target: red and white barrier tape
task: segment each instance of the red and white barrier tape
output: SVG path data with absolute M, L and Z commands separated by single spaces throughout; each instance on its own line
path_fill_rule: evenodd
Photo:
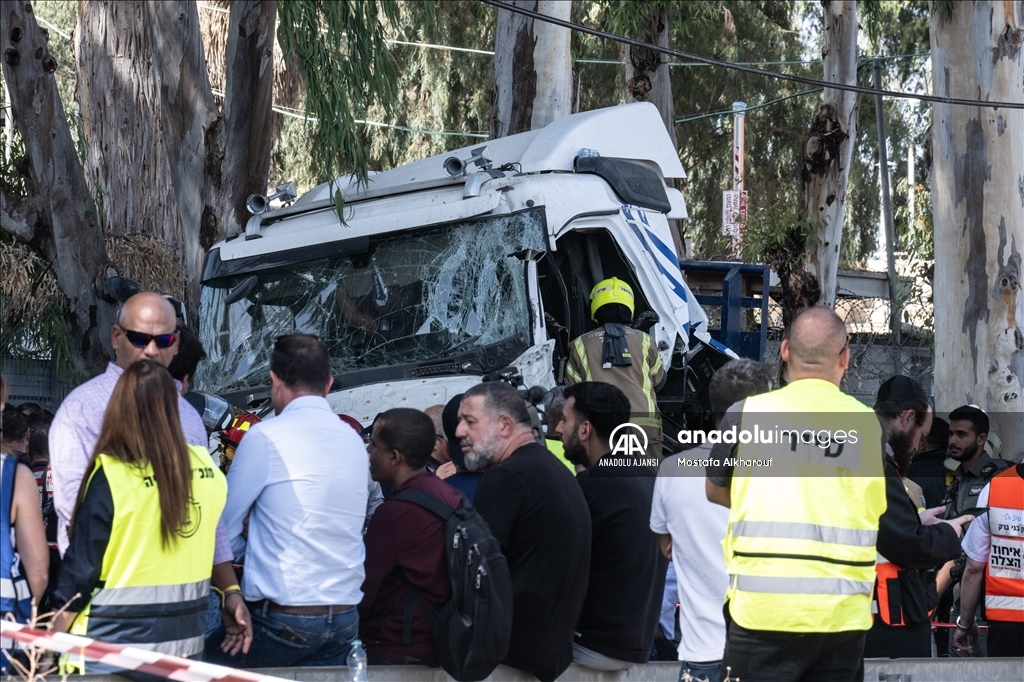
M 24 646 L 32 646 L 60 653 L 80 653 L 88 659 L 124 669 L 135 670 L 182 682 L 291 682 L 282 678 L 157 653 L 132 647 L 109 644 L 91 638 L 63 633 L 54 633 L 31 628 L 23 624 L 4 621 L 0 624 L 0 630 L 3 636 L 20 642 Z
M 932 622 L 931 625 L 933 630 L 942 629 L 949 629 L 956 628 L 956 624 L 952 623 Z M 986 631 L 989 629 L 987 625 L 979 625 L 979 631 Z

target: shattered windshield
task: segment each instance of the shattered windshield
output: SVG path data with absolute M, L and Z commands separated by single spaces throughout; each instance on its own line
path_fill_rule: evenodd
M 202 389 L 215 392 L 268 384 L 270 356 L 276 337 L 296 331 L 318 335 L 328 346 L 334 374 L 452 357 L 511 337 L 529 338 L 529 308 L 523 254 L 545 250 L 542 212 L 532 211 L 477 220 L 449 227 L 373 237 L 368 252 L 301 263 L 206 281 L 201 294 L 199 333 L 208 358 L 198 367 L 196 380 Z

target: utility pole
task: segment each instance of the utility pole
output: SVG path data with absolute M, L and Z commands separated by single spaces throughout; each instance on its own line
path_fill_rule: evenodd
M 890 309 L 890 332 L 898 343 L 901 330 L 901 314 L 897 291 L 894 254 L 894 233 L 889 171 L 887 155 L 885 121 L 882 96 L 878 93 L 875 97 L 878 139 L 879 171 L 882 190 L 882 207 L 887 247 L 887 274 Z M 874 86 L 876 90 L 882 90 L 881 73 L 881 61 L 874 60 Z
M 744 188 L 744 148 L 745 134 L 744 127 L 746 106 L 744 102 L 734 102 L 732 106 L 733 110 L 733 146 L 732 150 L 733 170 L 733 188 L 723 192 L 723 234 L 728 235 L 732 238 L 733 252 L 734 257 L 740 255 L 742 237 L 744 235 L 747 216 L 747 194 Z

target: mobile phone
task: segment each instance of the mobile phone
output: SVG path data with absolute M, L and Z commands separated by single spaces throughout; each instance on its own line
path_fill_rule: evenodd
M 989 511 L 989 507 L 974 507 L 963 510 L 959 516 L 970 515 L 977 517 Z

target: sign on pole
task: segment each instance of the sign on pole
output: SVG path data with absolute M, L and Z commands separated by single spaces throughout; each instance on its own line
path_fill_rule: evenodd
M 747 192 L 738 190 L 725 190 L 723 194 L 722 204 L 723 226 L 723 234 L 732 237 L 734 241 L 739 240 L 744 231 L 747 218 Z

